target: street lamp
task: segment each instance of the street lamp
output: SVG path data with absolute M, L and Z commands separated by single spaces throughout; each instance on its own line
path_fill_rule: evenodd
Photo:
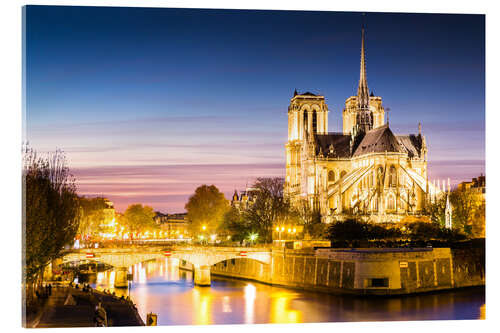
M 251 242 L 252 245 L 257 238 L 258 238 L 258 234 L 256 233 L 251 233 L 249 236 L 249 238 Z

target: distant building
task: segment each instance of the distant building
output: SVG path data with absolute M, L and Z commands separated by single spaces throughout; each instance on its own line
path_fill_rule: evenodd
M 100 225 L 101 231 L 100 236 L 104 238 L 111 238 L 116 236 L 116 229 L 117 225 L 116 220 L 116 214 L 113 203 L 107 199 L 103 199 L 105 200 L 106 208 L 103 209 L 103 221 Z
M 234 193 L 231 201 L 231 205 L 236 208 L 240 210 L 245 210 L 249 208 L 254 202 L 255 204 L 256 197 L 257 199 L 258 190 L 254 188 L 246 188 L 246 189 L 247 190 L 241 191 L 239 195 L 236 189 Z
M 485 176 L 481 174 L 478 178 L 474 178 L 469 182 L 463 182 L 459 184 L 456 189 L 464 191 L 470 191 L 476 195 L 477 201 L 475 205 L 473 217 L 471 223 L 473 236 L 478 237 L 485 237 L 485 214 L 486 192 L 486 183 Z
M 482 200 L 485 200 L 486 189 L 486 185 L 485 176 L 481 174 L 479 177 L 471 179 L 473 180 L 469 182 L 463 182 L 459 184 L 458 184 L 457 188 L 460 190 L 471 190 L 476 192 L 481 195 Z
M 156 212 L 156 216 L 153 218 L 165 236 L 165 238 L 174 239 L 185 239 L 190 238 L 189 227 L 189 223 L 187 219 L 187 213 L 171 214 L 164 214 L 160 212 Z

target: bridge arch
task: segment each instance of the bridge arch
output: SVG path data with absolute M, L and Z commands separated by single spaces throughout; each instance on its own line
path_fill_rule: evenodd
M 88 249 L 79 250 L 69 253 L 63 258 L 63 262 L 92 259 L 107 264 L 116 268 L 115 281 L 115 287 L 125 287 L 128 285 L 126 277 L 128 267 L 132 266 L 139 263 L 167 256 L 187 261 L 193 265 L 196 285 L 210 285 L 210 267 L 220 262 L 231 259 L 244 258 L 255 260 L 264 264 L 271 264 L 271 250 L 263 248 L 242 248 L 220 247 L 171 247 L 167 249 L 163 248 L 127 248 L 105 249 Z

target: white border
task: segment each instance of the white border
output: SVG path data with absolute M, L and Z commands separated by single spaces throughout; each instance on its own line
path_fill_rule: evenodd
M 2 107 L 1 133 L 2 137 L 2 191 L 2 231 L 1 236 L 2 252 L 4 260 L 1 286 L 2 326 L 11 329 L 21 329 L 20 311 L 21 307 L 20 288 L 21 230 L 20 226 L 21 198 L 20 180 L 21 106 L 21 6 L 26 4 L 41 5 L 131 6 L 138 7 L 220 8 L 354 11 L 444 13 L 465 13 L 486 14 L 487 67 L 486 80 L 487 113 L 486 172 L 488 178 L 487 193 L 487 321 L 393 322 L 289 325 L 199 326 L 179 326 L 174 329 L 179 332 L 198 331 L 225 332 L 263 330 L 312 330 L 328 332 L 334 330 L 338 332 L 369 330 L 373 332 L 401 331 L 410 332 L 434 331 L 446 329 L 475 331 L 493 328 L 499 319 L 497 295 L 499 295 L 496 281 L 499 275 L 496 260 L 499 253 L 498 242 L 498 199 L 499 178 L 494 172 L 499 166 L 498 150 L 500 118 L 500 109 L 498 105 L 499 73 L 499 60 L 498 38 L 500 16 L 495 1 L 414 1 L 360 0 L 355 3 L 348 1 L 333 3 L 326 1 L 277 1 L 273 0 L 261 1 L 155 1 L 151 0 L 135 1 L 48 1 L 18 1 L 4 0 L 1 5 L 0 16 L 2 49 L 0 67 Z M 157 329 L 172 330 L 172 326 L 155 328 Z M 127 328 L 126 330 L 136 330 L 142 328 Z

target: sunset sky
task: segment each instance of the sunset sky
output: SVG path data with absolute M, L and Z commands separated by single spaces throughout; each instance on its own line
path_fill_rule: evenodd
M 356 93 L 359 73 L 361 13 L 331 12 L 203 10 L 28 6 L 25 15 L 26 42 L 26 139 L 33 148 L 45 153 L 59 148 L 65 151 L 80 194 L 88 196 L 102 195 L 113 201 L 118 211 L 124 211 L 131 202 L 147 204 L 164 213 L 182 212 L 189 197 L 200 184 L 214 184 L 230 198 L 235 189 L 242 190 L 257 177 L 284 176 L 287 133 L 287 108 L 294 89 L 324 94 L 329 106 L 329 131 L 342 131 L 341 115 L 345 99 Z M 477 176 L 485 170 L 485 46 L 484 15 L 385 14 L 367 13 L 367 73 L 369 89 L 382 98 L 384 106 L 390 108 L 390 127 L 397 134 L 416 133 L 420 121 L 429 147 L 429 179 L 450 178 L 453 185 Z

